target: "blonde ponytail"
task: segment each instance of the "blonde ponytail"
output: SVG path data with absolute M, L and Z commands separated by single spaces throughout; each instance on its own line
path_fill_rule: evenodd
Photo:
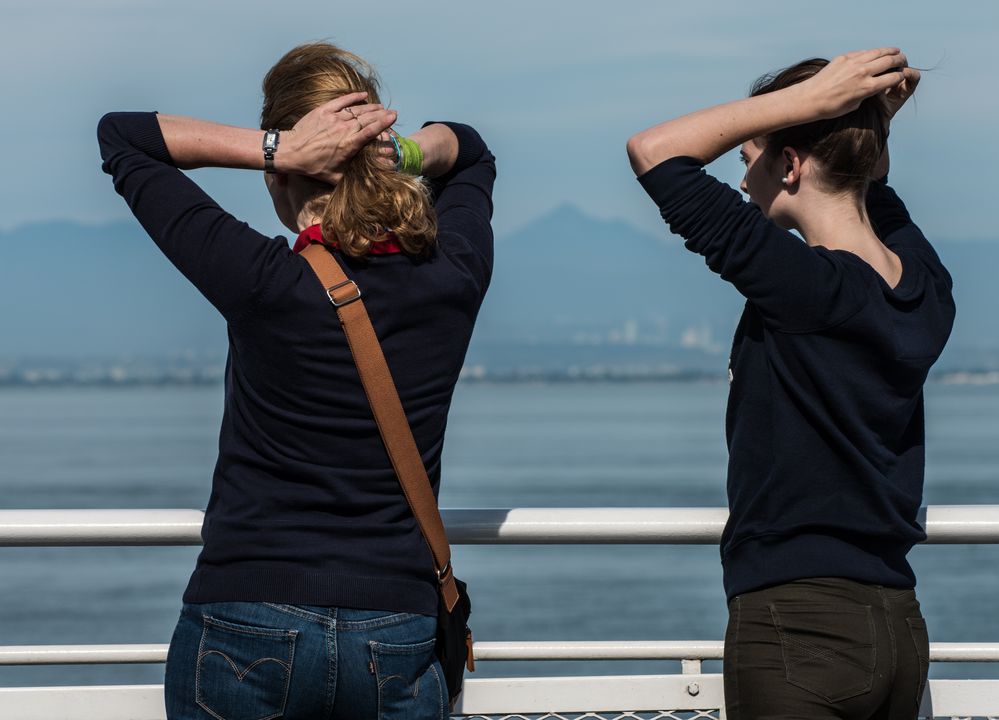
M 414 255 L 426 255 L 436 243 L 437 221 L 428 190 L 422 181 L 385 166 L 373 144 L 361 150 L 349 164 L 340 183 L 327 193 L 320 193 L 310 204 L 320 216 L 324 238 L 334 239 L 345 254 L 355 257 L 366 256 L 374 244 L 384 240 L 387 232 L 393 232 L 405 252 Z M 278 61 L 266 75 L 263 83 L 264 101 L 261 117 L 261 128 L 290 129 L 300 118 L 319 105 L 351 92 L 367 91 L 369 102 L 378 102 L 378 80 L 374 69 L 360 57 L 327 43 L 311 43 L 294 48 Z

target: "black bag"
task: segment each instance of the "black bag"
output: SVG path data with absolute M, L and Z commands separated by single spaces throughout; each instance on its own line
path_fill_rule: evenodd
M 471 605 L 465 583 L 455 578 L 460 600 L 449 613 L 443 600 L 439 597 L 439 604 L 437 622 L 437 635 L 435 651 L 442 667 L 452 710 L 462 690 L 464 673 L 466 668 L 470 671 L 474 671 L 474 660 L 472 652 L 472 634 L 467 622 L 471 612 Z

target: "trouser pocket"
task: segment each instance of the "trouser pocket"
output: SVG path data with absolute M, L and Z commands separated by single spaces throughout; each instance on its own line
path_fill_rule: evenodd
M 196 703 L 218 720 L 268 720 L 281 716 L 284 712 L 289 690 L 297 631 L 267 628 L 228 622 L 205 616 L 196 667 Z
M 871 607 L 866 605 L 775 602 L 769 605 L 772 618 L 780 638 L 787 682 L 816 695 L 831 703 L 835 703 L 869 692 L 873 686 L 876 658 L 875 631 Z
M 435 638 L 424 642 L 413 644 L 393 644 L 371 641 L 369 645 L 378 686 L 378 720 L 413 719 L 428 720 L 446 717 L 446 694 L 434 652 Z

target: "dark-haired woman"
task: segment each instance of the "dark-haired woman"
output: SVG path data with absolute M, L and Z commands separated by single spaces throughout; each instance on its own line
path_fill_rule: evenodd
M 633 168 L 673 232 L 748 299 L 732 347 L 727 421 L 729 518 L 720 546 L 730 613 L 725 649 L 725 692 L 728 718 L 915 718 L 928 673 L 928 639 L 906 554 L 925 535 L 916 518 L 921 502 L 924 462 L 923 383 L 949 336 L 954 315 L 950 276 L 887 182 L 887 123 L 916 87 L 920 75 L 897 48 L 883 48 L 805 62 L 761 80 L 750 97 L 665 122 L 630 138 L 628 149 Z M 741 187 L 752 202 L 704 172 L 702 166 L 741 144 L 746 171 Z
M 265 77 L 261 131 L 151 113 L 114 113 L 101 120 L 98 133 L 105 170 L 147 232 L 171 261 L 228 321 L 229 349 L 219 453 L 202 534 L 205 545 L 184 596 L 184 605 L 170 648 L 166 673 L 166 707 L 170 720 L 225 718 L 441 718 L 447 716 L 447 689 L 434 655 L 438 590 L 432 559 L 386 453 L 334 307 L 299 249 L 318 241 L 334 254 L 360 289 L 436 492 L 447 413 L 477 312 L 489 282 L 492 261 L 491 194 L 495 173 L 494 159 L 476 132 L 463 124 L 431 124 L 400 141 L 384 135 L 397 115 L 378 104 L 376 76 L 364 60 L 321 42 L 296 48 L 280 60 Z M 264 176 L 279 218 L 298 238 L 294 244 L 258 233 L 219 206 L 179 169 L 208 166 L 274 171 Z

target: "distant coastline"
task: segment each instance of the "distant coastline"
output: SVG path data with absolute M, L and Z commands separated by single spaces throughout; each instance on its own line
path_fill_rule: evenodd
M 206 387 L 219 386 L 224 382 L 225 363 L 165 365 L 144 362 L 140 363 L 89 364 L 81 366 L 62 364 L 0 364 L 0 390 L 12 388 L 124 388 L 147 387 Z M 492 368 L 482 365 L 468 365 L 461 371 L 460 382 L 470 384 L 677 383 L 726 383 L 727 379 L 725 372 L 667 365 L 615 364 L 595 364 L 540 367 L 514 367 Z M 999 384 L 999 370 L 990 368 L 945 369 L 930 374 L 929 382 L 953 385 L 986 386 Z

